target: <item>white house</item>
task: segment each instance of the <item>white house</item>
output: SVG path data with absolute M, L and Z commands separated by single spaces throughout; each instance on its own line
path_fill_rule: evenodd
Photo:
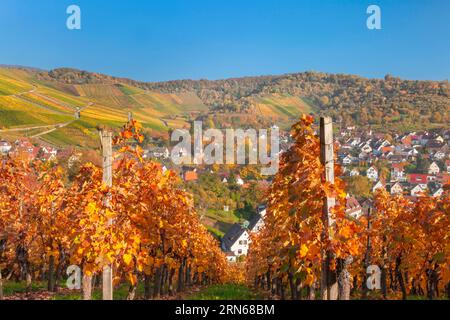
M 358 158 L 361 160 L 366 160 L 369 156 L 369 154 L 363 151 L 360 153 L 359 152 Z
M 244 228 L 239 224 L 234 224 L 228 232 L 224 236 L 222 239 L 222 250 L 226 252 L 232 253 L 236 258 L 243 255 L 247 255 L 249 246 L 249 234 L 248 230 Z
M 0 154 L 5 154 L 9 153 L 10 149 L 11 151 L 12 146 L 9 142 L 5 141 L 0 141 Z
M 444 191 L 442 185 L 442 184 L 435 182 L 430 182 L 429 184 L 428 182 L 428 187 L 429 195 L 432 197 L 440 197 L 443 195 Z
M 236 184 L 240 186 L 244 185 L 244 180 L 238 175 L 237 174 L 236 180 Z
M 391 187 L 390 192 L 392 195 L 397 194 L 403 194 L 403 189 L 402 185 L 398 182 L 395 182 Z
M 372 166 L 367 170 L 366 175 L 370 180 L 375 181 L 378 179 L 378 170 L 373 166 Z
M 57 149 L 51 147 L 45 146 L 41 148 L 41 150 L 44 154 L 48 154 L 56 156 L 57 154 Z
M 415 157 L 420 153 L 414 148 L 405 148 L 399 153 L 403 156 L 408 157 Z
M 428 169 L 428 174 L 436 175 L 440 173 L 440 169 L 438 165 L 437 166 L 436 162 L 432 162 L 434 163 L 431 163 Z
M 387 140 L 386 139 L 382 140 L 379 144 L 378 142 L 378 146 L 377 150 L 380 151 L 381 151 L 382 148 L 389 146 L 391 146 L 391 143 Z
M 348 155 L 342 160 L 342 163 L 345 165 L 350 165 L 353 161 L 352 157 Z
M 349 174 L 351 176 L 359 176 L 360 174 L 359 170 L 355 168 L 354 169 L 353 168 Z
M 426 193 L 427 187 L 427 185 L 425 184 L 419 184 L 412 188 L 410 194 L 415 197 L 420 196 Z
M 385 187 L 384 183 L 380 180 L 373 186 L 372 190 L 372 194 L 373 193 L 378 190 L 380 189 L 384 189 Z
M 358 137 L 354 137 L 356 138 L 353 138 L 348 141 L 347 140 L 347 144 L 352 145 L 350 146 L 354 147 L 358 146 L 361 142 L 361 138 Z
M 442 160 L 446 157 L 446 153 L 444 151 L 440 150 L 436 152 L 433 157 L 437 160 Z
M 406 179 L 404 169 L 402 164 L 394 164 L 396 163 L 392 164 L 391 175 L 391 181 L 403 181 Z
M 264 206 L 260 206 L 258 209 L 258 213 L 250 222 L 248 228 L 251 234 L 252 233 L 256 233 L 260 231 L 264 224 L 264 218 L 266 214 L 266 207 Z
M 361 148 L 361 151 L 367 153 L 371 153 L 373 149 L 372 148 L 369 143 L 364 144 Z
M 258 212 L 253 219 L 249 222 L 247 228 L 239 224 L 234 224 L 228 232 L 223 236 L 221 245 L 222 249 L 226 254 L 228 261 L 235 262 L 237 258 L 243 255 L 247 255 L 249 247 L 250 237 L 250 233 L 255 233 L 260 231 L 264 224 L 263 220 L 266 213 L 266 206 L 258 206 Z

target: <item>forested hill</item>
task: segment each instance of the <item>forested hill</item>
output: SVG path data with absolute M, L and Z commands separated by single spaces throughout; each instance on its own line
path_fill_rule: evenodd
M 309 72 L 272 76 L 250 77 L 211 81 L 207 80 L 181 80 L 153 83 L 141 82 L 71 69 L 58 69 L 48 72 L 42 72 L 37 75 L 45 79 L 72 84 L 125 83 L 142 89 L 172 94 L 193 93 L 214 112 L 229 113 L 243 113 L 272 116 L 272 112 L 267 112 L 265 106 L 270 105 L 288 116 L 295 116 L 298 108 L 310 111 L 321 114 L 329 114 L 337 120 L 342 120 L 344 125 L 377 125 L 392 123 L 405 127 L 425 128 L 437 126 L 448 126 L 450 121 L 450 93 L 448 81 L 419 81 L 405 80 L 387 75 L 384 79 L 369 79 L 350 75 Z
M 450 126 L 450 105 L 448 81 L 441 82 L 427 81 L 408 81 L 388 76 L 384 79 L 367 79 L 350 75 L 339 75 L 309 72 L 274 76 L 248 77 L 213 81 L 205 80 L 182 80 L 154 83 L 142 82 L 79 70 L 64 68 L 47 71 L 32 68 L 0 66 L 0 139 L 12 140 L 25 136 L 60 147 L 71 145 L 90 148 L 98 147 L 97 126 L 102 125 L 112 128 L 120 128 L 126 120 L 129 112 L 133 112 L 133 117 L 142 123 L 147 137 L 151 137 L 163 142 L 168 140 L 168 133 L 175 128 L 188 128 L 193 120 L 203 120 L 205 127 L 227 128 L 266 127 L 276 124 L 287 130 L 303 113 L 333 116 L 335 122 L 345 125 L 370 126 L 376 130 L 408 131 Z

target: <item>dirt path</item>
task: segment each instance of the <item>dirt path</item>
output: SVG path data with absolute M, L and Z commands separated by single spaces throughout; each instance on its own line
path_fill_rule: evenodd
M 42 136 L 53 132 L 57 130 L 58 129 L 63 128 L 71 124 L 77 120 L 78 119 L 74 119 L 74 120 L 61 124 L 59 124 L 55 125 L 55 127 L 51 129 L 40 133 L 35 135 L 31 136 L 31 138 L 37 138 Z M 93 105 L 92 101 L 87 104 L 89 105 L 83 106 L 85 107 L 80 108 L 80 112 Z
M 74 119 L 74 120 L 68 122 L 55 124 L 38 126 L 26 127 L 17 128 L 5 129 L 0 130 L 0 132 L 6 132 L 4 133 L 11 132 L 29 131 L 32 130 L 39 129 L 52 128 L 50 129 L 35 135 L 34 135 L 29 138 L 36 138 L 55 131 L 56 130 L 67 126 L 71 124 L 77 120 L 78 119 Z M 80 112 L 93 105 L 93 104 L 94 103 L 90 102 L 85 106 L 81 108 L 80 107 Z M 43 108 L 47 109 L 47 108 L 40 106 Z M 57 111 L 52 110 L 52 111 L 57 112 Z M 24 100 L 27 102 L 29 101 Z
M 9 129 L 1 129 L 0 132 L 13 132 L 26 131 L 38 129 L 42 129 L 56 126 L 61 124 L 51 124 L 49 125 L 36 126 L 30 127 L 13 128 Z

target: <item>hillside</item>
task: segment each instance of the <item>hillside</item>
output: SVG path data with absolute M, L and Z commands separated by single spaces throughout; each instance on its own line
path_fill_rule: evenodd
M 143 123 L 149 136 L 167 136 L 169 129 L 188 127 L 193 118 L 206 120 L 206 126 L 225 127 L 267 126 L 277 122 L 282 127 L 288 127 L 301 113 L 329 114 L 344 125 L 368 125 L 379 128 L 392 123 L 397 130 L 416 129 L 450 126 L 450 94 L 448 82 L 420 81 L 408 81 L 388 76 L 384 79 L 367 79 L 350 75 L 339 75 L 309 72 L 276 76 L 252 77 L 212 81 L 206 80 L 183 80 L 155 83 L 148 83 L 67 68 L 46 71 L 30 68 L 2 66 L 0 70 L 0 136 L 5 139 L 20 136 L 29 136 L 58 146 L 73 145 L 84 147 L 97 147 L 96 125 L 115 127 L 122 125 L 131 111 L 136 119 Z M 78 107 L 82 112 L 79 120 L 74 116 Z
M 156 136 L 166 135 L 169 128 L 189 127 L 188 121 L 192 115 L 209 110 L 194 94 L 184 93 L 178 95 L 167 93 L 153 92 L 122 83 L 105 82 L 92 84 L 91 83 L 70 85 L 62 81 L 56 81 L 39 77 L 40 71 L 12 68 L 0 68 L 0 137 L 5 138 L 14 138 L 18 136 L 29 136 L 58 146 L 73 145 L 83 147 L 97 147 L 97 137 L 96 126 L 101 125 L 112 127 L 119 127 L 127 120 L 128 112 L 132 112 L 134 117 L 141 122 L 149 135 Z M 81 112 L 81 116 L 78 120 L 75 115 L 78 107 Z
M 307 72 L 282 75 L 238 78 L 213 81 L 205 80 L 182 80 L 154 83 L 147 83 L 69 69 L 60 69 L 45 73 L 39 73 L 42 77 L 70 84 L 77 83 L 91 84 L 100 83 L 123 83 L 146 90 L 170 94 L 192 93 L 196 95 L 211 111 L 216 118 L 223 119 L 223 114 L 234 115 L 250 114 L 254 117 L 281 121 L 295 117 L 300 113 L 307 112 L 330 115 L 345 125 L 368 125 L 379 127 L 386 123 L 393 123 L 399 130 L 431 128 L 438 126 L 448 126 L 450 121 L 449 108 L 450 94 L 448 81 L 421 81 L 405 80 L 387 75 L 382 79 L 368 79 L 352 75 Z

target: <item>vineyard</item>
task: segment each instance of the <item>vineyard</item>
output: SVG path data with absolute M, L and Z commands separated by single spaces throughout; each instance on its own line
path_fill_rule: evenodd
M 383 189 L 374 196 L 374 209 L 358 221 L 345 215 L 345 187 L 339 178 L 332 185 L 324 176 L 324 168 L 320 158 L 321 144 L 312 127 L 313 117 L 305 116 L 291 129 L 295 144 L 282 157 L 279 171 L 272 184 L 268 202 L 268 208 L 263 229 L 257 234 L 253 235 L 247 262 L 248 281 L 254 286 L 282 299 L 356 299 L 360 298 L 405 299 L 409 296 L 425 296 L 431 299 L 449 297 L 450 283 L 450 189 L 440 198 L 419 197 L 415 203 L 401 195 L 392 196 Z M 329 198 L 335 199 L 336 205 L 330 208 L 328 224 L 326 209 L 324 218 L 324 208 Z M 366 274 L 367 268 L 372 265 L 380 270 L 379 279 L 377 274 Z M 380 296 L 368 291 L 378 287 Z M 336 165 L 335 170 L 339 176 L 339 169 Z
M 145 298 L 173 295 L 193 285 L 205 285 L 229 282 L 234 275 L 216 241 L 200 223 L 189 195 L 180 189 L 177 175 L 170 171 L 164 172 L 158 163 L 140 161 L 140 147 L 129 148 L 127 140 L 142 142 L 143 136 L 139 133 L 141 126 L 133 119 L 114 140 L 119 151 L 110 163 L 113 183 L 110 187 L 104 180 L 105 170 L 92 164 L 84 165 L 73 183 L 69 185 L 64 181 L 62 169 L 58 167 L 36 162 L 30 164 L 19 158 L 3 159 L 0 169 L 0 234 L 1 274 L 5 274 L 7 279 L 24 280 L 30 289 L 33 281 L 47 280 L 49 292 L 56 292 L 62 280 L 66 278 L 66 270 L 69 265 L 79 266 L 82 271 L 82 291 L 84 299 L 91 299 L 93 291 L 100 281 L 99 275 L 108 268 L 113 269 L 113 286 L 129 283 L 127 299 L 134 299 L 139 283 L 145 285 Z
M 19 157 L 4 157 L 0 168 L 0 298 L 3 298 L 3 281 L 25 282 L 27 292 L 45 281 L 47 292 L 64 291 L 70 265 L 81 269 L 78 293 L 88 301 L 103 288 L 103 298 L 112 299 L 113 291 L 130 300 L 138 298 L 151 299 L 175 297 L 193 288 L 204 287 L 210 290 L 193 296 L 199 298 L 233 297 L 240 292 L 239 298 L 298 299 L 406 299 L 411 296 L 432 299 L 448 298 L 450 291 L 450 233 L 450 187 L 441 198 L 420 197 L 415 201 L 400 195 L 392 196 L 383 189 L 374 195 L 372 210 L 358 220 L 345 214 L 346 195 L 344 183 L 330 174 L 330 166 L 336 177 L 340 176 L 340 167 L 327 160 L 327 153 L 322 134 L 317 136 L 312 116 L 304 116 L 292 128 L 293 146 L 280 158 L 280 168 L 272 183 L 267 200 L 267 211 L 262 229 L 251 236 L 249 254 L 242 263 L 229 263 L 218 242 L 201 223 L 191 195 L 184 190 L 177 174 L 154 162 L 141 160 L 143 138 L 139 122 L 131 119 L 114 139 L 111 132 L 101 132 L 103 151 L 103 168 L 86 162 L 72 182 L 68 181 L 61 166 L 36 161 L 31 163 Z M 112 138 L 109 144 L 105 140 L 108 136 Z

